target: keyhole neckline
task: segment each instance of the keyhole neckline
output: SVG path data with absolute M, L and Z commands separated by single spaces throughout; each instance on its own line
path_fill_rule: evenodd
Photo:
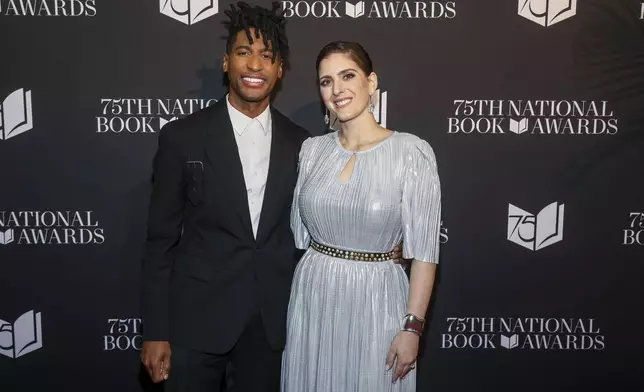
M 371 147 L 365 150 L 357 151 L 350 151 L 343 147 L 339 139 L 339 131 L 335 131 L 333 136 L 339 149 L 346 154 L 353 155 L 358 155 L 366 153 L 374 150 L 378 148 L 389 141 L 393 136 L 397 134 L 397 131 L 393 130 L 390 135 Z

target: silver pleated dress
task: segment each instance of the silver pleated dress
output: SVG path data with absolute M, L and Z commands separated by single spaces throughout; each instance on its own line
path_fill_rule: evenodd
M 386 356 L 393 340 L 402 327 L 402 320 L 407 311 L 409 281 L 402 267 L 392 261 L 355 261 L 326 255 L 309 247 L 311 239 L 320 244 L 348 251 L 387 253 L 404 238 L 404 257 L 436 263 L 439 255 L 439 233 L 441 209 L 441 193 L 434 152 L 428 143 L 411 134 L 395 132 L 373 148 L 355 153 L 356 159 L 350 180 L 343 183 L 338 177 L 353 154 L 342 147 L 336 132 L 305 140 L 300 153 L 299 174 L 292 207 L 291 224 L 297 248 L 307 249 L 296 269 L 288 308 L 287 341 L 283 356 L 281 386 L 282 392 L 410 392 L 416 390 L 416 370 L 411 371 L 405 379 L 391 383 L 393 369 L 386 372 Z

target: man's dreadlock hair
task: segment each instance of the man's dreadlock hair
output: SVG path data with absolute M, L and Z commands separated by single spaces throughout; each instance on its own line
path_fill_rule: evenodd
M 279 54 L 285 68 L 287 64 L 289 56 L 289 47 L 285 29 L 286 21 L 281 10 L 278 2 L 272 2 L 272 8 L 271 10 L 258 6 L 251 6 L 241 0 L 237 5 L 238 8 L 231 4 L 231 10 L 223 11 L 231 20 L 222 22 L 228 29 L 228 35 L 226 45 L 226 51 L 230 54 L 238 32 L 245 31 L 248 41 L 252 45 L 254 41 L 252 38 L 259 39 L 261 34 L 264 45 L 268 48 L 268 41 L 272 42 L 273 57 L 271 62 L 275 62 L 276 54 Z M 255 37 L 251 36 L 250 27 L 255 29 Z

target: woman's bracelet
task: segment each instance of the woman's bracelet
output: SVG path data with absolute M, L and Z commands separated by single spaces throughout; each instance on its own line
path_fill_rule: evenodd
M 425 320 L 419 318 L 411 313 L 407 313 L 403 319 L 404 323 L 403 326 L 402 331 L 406 331 L 415 333 L 419 336 L 421 336 L 425 324 Z

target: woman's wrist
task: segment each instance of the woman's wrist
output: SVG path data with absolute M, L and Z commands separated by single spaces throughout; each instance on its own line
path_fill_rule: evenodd
M 412 313 L 407 313 L 403 319 L 403 324 L 402 331 L 411 332 L 416 334 L 420 337 L 423 331 L 425 323 L 425 320 L 418 317 Z

